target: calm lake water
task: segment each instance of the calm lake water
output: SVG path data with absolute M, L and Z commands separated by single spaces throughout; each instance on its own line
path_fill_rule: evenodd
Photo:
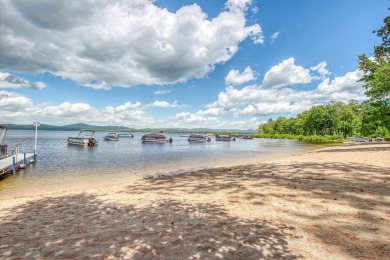
M 142 144 L 140 139 L 144 133 L 134 133 L 134 138 L 123 138 L 116 142 L 103 141 L 104 132 L 96 132 L 95 136 L 99 142 L 98 147 L 82 147 L 67 145 L 68 136 L 77 136 L 79 132 L 59 131 L 38 131 L 37 162 L 0 181 L 0 197 L 26 195 L 43 193 L 50 191 L 66 190 L 93 184 L 102 184 L 119 183 L 141 178 L 145 175 L 158 173 L 179 172 L 185 172 L 190 170 L 251 163 L 271 157 L 280 156 L 317 148 L 313 145 L 289 140 L 258 139 L 248 140 L 237 139 L 233 142 L 212 141 L 205 143 L 189 143 L 186 137 L 181 137 L 182 134 L 164 134 L 169 138 L 173 138 L 173 143 L 159 144 Z M 17 144 L 22 152 L 29 152 L 33 151 L 35 131 L 9 130 L 4 142 L 8 145 L 10 152 Z

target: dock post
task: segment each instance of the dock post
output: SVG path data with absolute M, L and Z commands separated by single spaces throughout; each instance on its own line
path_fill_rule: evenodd
M 13 168 L 13 174 L 17 173 L 16 172 L 16 158 L 15 157 L 11 157 L 13 158 L 12 170 Z
M 26 166 L 27 162 L 26 157 L 26 153 L 24 153 L 24 163 Z

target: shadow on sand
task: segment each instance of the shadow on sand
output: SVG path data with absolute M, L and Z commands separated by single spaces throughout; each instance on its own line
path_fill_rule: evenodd
M 102 259 L 108 257 L 119 259 L 200 259 L 295 259 L 300 258 L 291 253 L 286 239 L 292 228 L 286 225 L 276 225 L 269 221 L 247 221 L 229 216 L 223 209 L 209 204 L 188 205 L 174 200 L 164 200 L 149 206 L 140 208 L 129 203 L 128 205 L 107 203 L 91 195 L 82 194 L 78 195 L 36 200 L 15 208 L 11 208 L 3 215 L 13 215 L 8 218 L 2 218 L 0 226 L 0 259 L 82 259 L 91 258 Z
M 329 248 L 336 248 L 352 258 L 384 259 L 390 255 L 390 227 L 389 223 L 390 209 L 390 167 L 379 167 L 362 163 L 307 163 L 263 164 L 223 168 L 201 171 L 185 175 L 170 177 L 164 177 L 148 180 L 152 185 L 129 186 L 128 193 L 151 192 L 168 197 L 174 194 L 178 196 L 190 193 L 196 196 L 214 196 L 222 190 L 227 197 L 227 201 L 244 205 L 256 212 L 265 212 L 262 219 L 268 219 L 266 212 L 270 209 L 278 214 L 281 219 L 294 219 L 289 222 L 283 222 L 295 228 L 299 225 L 306 232 L 313 235 L 320 241 L 320 245 L 325 245 Z M 369 149 L 389 149 L 383 147 Z M 272 199 L 272 206 L 269 206 Z

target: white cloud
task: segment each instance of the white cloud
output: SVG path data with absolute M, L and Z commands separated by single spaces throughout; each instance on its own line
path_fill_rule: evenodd
M 134 103 L 130 102 L 126 102 L 125 104 L 114 107 L 110 106 L 105 107 L 105 116 L 106 114 L 106 113 L 115 114 L 117 114 L 128 111 L 133 111 L 138 110 L 142 108 L 142 104 L 139 102 Z
M 110 90 L 111 88 L 112 87 L 105 82 L 103 80 L 102 82 L 94 83 L 90 83 L 82 84 L 86 87 L 87 87 L 99 90 Z
M 312 106 L 318 104 L 327 103 L 333 100 L 340 101 L 347 101 L 352 99 L 359 100 L 365 100 L 363 84 L 357 81 L 364 75 L 361 71 L 358 70 L 348 73 L 343 76 L 337 77 L 332 80 L 329 77 L 320 82 L 316 88 L 312 90 L 299 90 L 287 87 L 287 84 L 279 88 L 264 88 L 264 85 L 261 86 L 253 85 L 238 89 L 231 86 L 227 87 L 224 92 L 219 93 L 218 98 L 215 102 L 207 105 L 205 110 L 198 111 L 196 115 L 204 116 L 211 115 L 232 115 L 236 117 L 247 115 L 262 116 L 284 114 L 289 114 L 294 116 L 308 109 Z M 303 75 L 309 79 L 309 70 L 302 67 L 296 68 L 297 66 L 293 64 L 293 59 L 290 59 L 274 67 L 269 71 L 283 71 L 289 74 L 284 68 L 290 67 L 294 71 L 304 71 Z M 325 67 L 327 63 L 323 62 L 312 68 L 324 76 L 330 74 Z M 284 82 L 304 83 L 305 80 L 286 79 Z
M 40 111 L 41 114 L 45 116 L 61 118 L 68 117 L 75 117 L 86 114 L 92 110 L 92 108 L 89 104 L 83 103 L 73 103 L 65 102 L 57 106 L 47 106 L 42 109 L 37 108 L 36 112 Z
M 272 34 L 270 38 L 271 38 L 271 44 L 274 43 L 279 36 L 280 32 L 278 32 L 280 31 L 276 32 L 273 34 Z
M 261 123 L 256 117 L 250 118 L 247 120 L 225 120 L 220 117 L 212 117 L 202 116 L 198 113 L 194 114 L 187 112 L 183 112 L 169 118 L 171 127 L 192 128 L 200 128 L 223 129 L 256 129 L 259 124 Z
M 255 43 L 261 43 L 263 38 L 261 28 L 259 24 L 247 25 L 246 12 L 252 1 L 246 0 L 231 0 L 227 1 L 225 10 L 221 11 L 217 16 L 210 20 L 197 4 L 183 6 L 174 13 L 159 7 L 149 0 L 123 1 L 87 0 L 80 2 L 46 1 L 2 0 L 0 14 L 2 29 L 2 50 L 0 54 L 0 67 L 32 74 L 48 72 L 61 77 L 71 79 L 82 85 L 97 89 L 108 89 L 113 86 L 127 87 L 142 84 L 166 84 L 185 81 L 191 77 L 202 78 L 213 69 L 216 64 L 228 61 L 239 49 L 239 44 L 250 36 Z
M 196 113 L 198 115 L 204 116 L 205 115 L 214 115 L 216 116 L 225 114 L 225 110 L 221 107 L 210 107 L 206 110 L 201 110 Z
M 176 101 L 175 101 L 172 103 L 170 103 L 166 101 L 161 101 L 157 100 L 152 103 L 145 106 L 145 108 L 150 108 L 148 107 L 155 108 L 182 108 L 187 106 L 185 105 L 181 105 Z
M 247 67 L 246 67 L 244 71 L 241 73 L 237 70 L 231 70 L 225 78 L 225 84 L 228 85 L 240 85 L 249 81 L 256 79 L 251 68 L 249 66 Z
M 25 109 L 31 106 L 32 105 L 32 101 L 28 98 L 24 97 L 24 96 L 17 93 L 6 91 L 4 91 L 0 90 L 0 109 L 3 118 L 7 113 L 8 112 L 14 112 L 15 110 L 26 111 Z
M 272 67 L 265 75 L 264 77 L 262 86 L 264 89 L 269 88 L 274 88 L 281 87 L 293 84 L 303 83 L 301 84 L 310 83 L 312 79 L 310 74 L 310 70 L 304 68 L 300 66 L 295 65 L 295 61 L 294 58 L 290 58 L 285 60 L 281 63 Z
M 42 82 L 30 82 L 27 80 L 17 76 L 4 72 L 0 71 L 0 88 L 4 88 L 15 89 L 25 87 L 25 88 L 36 89 L 40 90 L 41 89 L 45 88 L 47 85 Z
M 176 115 L 169 118 L 170 119 L 170 123 L 174 125 L 176 127 L 187 127 L 191 128 L 202 127 L 202 128 L 206 127 L 215 128 L 217 123 L 221 120 L 217 117 L 205 117 L 198 114 L 192 114 L 188 112 L 181 112 L 183 113 L 176 114 Z
M 170 117 L 170 120 L 178 120 L 180 121 L 187 118 L 190 114 L 189 112 L 183 112 L 179 113 L 174 116 Z
M 363 77 L 364 73 L 359 70 L 353 72 L 349 72 L 343 76 L 334 78 L 332 81 L 328 78 L 324 79 L 319 85 L 317 90 L 318 94 L 327 95 L 335 99 L 352 99 L 352 98 L 364 95 L 365 91 L 363 87 L 364 83 L 359 81 Z
M 157 95 L 161 95 L 170 93 L 172 91 L 170 90 L 159 90 L 152 92 Z
M 326 68 L 327 64 L 327 62 L 325 61 L 320 62 L 318 65 L 317 65 L 310 68 L 310 70 L 318 72 L 320 75 L 319 79 L 323 79 L 329 76 L 330 74 L 329 70 Z
M 70 124 L 80 122 L 97 125 L 120 125 L 138 128 L 149 127 L 159 127 L 167 123 L 153 118 L 146 113 L 149 108 L 158 107 L 159 109 L 174 108 L 178 108 L 185 107 L 177 102 L 169 103 L 165 101 L 157 101 L 150 104 L 143 104 L 140 102 L 129 102 L 116 106 L 108 106 L 101 108 L 94 107 L 87 103 L 75 103 L 67 102 L 57 105 L 46 104 L 46 103 L 35 104 L 28 98 L 18 93 L 0 90 L 0 101 L 1 121 L 4 123 L 11 123 L 25 124 L 31 121 L 39 121 L 46 124 L 61 125 Z

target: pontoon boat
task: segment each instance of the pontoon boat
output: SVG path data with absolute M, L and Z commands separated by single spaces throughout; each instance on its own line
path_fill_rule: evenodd
M 141 138 L 141 142 L 144 143 L 163 143 L 172 142 L 172 138 L 167 139 L 163 134 L 157 133 L 149 133 L 151 134 L 146 134 Z
M 81 130 L 78 136 L 76 137 L 70 137 L 66 140 L 69 142 L 67 143 L 72 145 L 89 146 L 91 147 L 99 145 L 97 139 L 93 137 L 93 136 L 95 132 L 94 130 Z
M 202 142 L 211 141 L 211 139 L 210 138 L 205 136 L 201 134 L 191 134 L 188 139 L 189 142 Z
M 132 134 L 127 132 L 125 133 L 119 133 L 118 132 L 117 137 L 122 138 L 132 138 L 135 136 Z
M 109 134 L 103 137 L 104 141 L 119 141 L 119 139 L 116 134 L 117 133 L 109 133 Z
M 231 135 L 224 134 L 222 135 L 217 135 L 216 137 L 216 141 L 235 141 L 236 138 L 234 137 L 229 136 Z

